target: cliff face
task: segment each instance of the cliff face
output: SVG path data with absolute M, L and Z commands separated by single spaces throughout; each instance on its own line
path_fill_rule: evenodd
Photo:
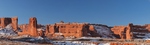
M 20 25 L 20 30 L 21 28 L 22 32 L 18 32 L 19 35 L 29 35 L 34 37 L 41 36 L 42 36 L 43 31 L 41 31 L 42 29 L 41 30 L 36 28 L 40 27 L 40 24 L 38 27 L 37 23 L 37 19 L 35 17 L 31 17 L 29 20 L 29 24 L 26 24 Z M 38 30 L 39 30 L 39 31 L 38 32 Z
M 131 23 L 126 26 L 115 26 L 110 29 L 107 25 L 97 24 L 81 23 L 66 23 L 62 21 L 60 23 L 50 24 L 45 26 L 40 24 L 37 24 L 37 19 L 34 17 L 30 18 L 29 20 L 29 24 L 23 24 L 18 26 L 18 17 L 14 17 L 10 18 L 6 17 L 8 18 L 0 18 L 0 30 L 3 29 L 4 29 L 8 26 L 6 25 L 11 25 L 13 31 L 18 33 L 20 35 L 29 35 L 34 37 L 39 36 L 55 37 L 59 37 L 59 36 L 67 38 L 73 38 L 88 37 L 94 37 L 109 38 L 125 39 L 145 39 L 149 38 L 150 28 L 150 24 L 144 25 L 140 26 L 142 25 L 134 25 Z M 20 29 L 22 32 L 17 31 Z
M 147 25 L 142 25 L 144 26 L 138 25 L 134 25 L 131 23 L 129 24 L 127 25 L 129 26 L 114 26 L 112 29 L 111 27 L 112 32 L 113 30 L 114 36 L 115 34 L 118 39 L 144 39 L 150 36 L 148 36 L 150 32 L 149 29 L 150 31 L 149 27 L 150 29 L 149 24 Z
M 87 36 L 87 31 L 88 29 L 84 27 L 88 26 L 86 24 L 72 23 L 55 23 L 57 24 L 47 25 L 46 28 L 46 36 L 63 36 L 67 38 L 79 37 L 86 36 Z
M 37 19 L 34 17 L 33 17 L 29 19 L 29 27 L 28 25 L 29 34 L 32 36 L 38 36 L 37 29 Z
M 5 18 L 0 18 L 0 25 L 3 29 L 4 28 L 8 25 L 11 24 L 13 28 L 13 29 L 15 32 L 18 28 L 18 17 L 9 18 L 7 17 Z
M 113 35 L 114 34 L 116 38 L 121 39 L 125 39 L 125 35 L 126 29 L 125 31 L 126 27 L 124 26 L 113 26 L 115 27 L 111 28 L 111 31 L 113 31 Z

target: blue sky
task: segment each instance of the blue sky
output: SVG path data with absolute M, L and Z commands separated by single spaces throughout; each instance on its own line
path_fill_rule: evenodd
M 28 23 L 30 17 L 37 17 L 38 23 L 43 24 L 54 24 L 56 22 L 60 22 L 62 19 L 65 22 L 83 22 L 96 23 L 103 24 L 111 26 L 116 25 L 127 25 L 129 23 L 139 24 L 143 25 L 146 24 L 150 24 L 150 0 L 0 0 L 0 17 L 9 17 L 18 16 L 19 20 L 19 24 L 23 24 Z

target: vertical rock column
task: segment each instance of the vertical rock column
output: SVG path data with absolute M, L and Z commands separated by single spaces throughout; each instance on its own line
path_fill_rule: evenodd
M 5 18 L 1 18 L 1 24 L 2 28 L 5 28 L 6 24 L 5 21 L 6 19 Z
M 49 32 L 50 34 L 49 27 L 51 25 L 46 25 L 45 37 L 46 36 L 48 35 Z
M 4 28 L 9 24 L 11 23 L 11 18 L 1 18 L 1 24 L 2 28 Z
M 32 36 L 38 36 L 37 27 L 37 19 L 34 17 L 33 17 L 29 19 L 29 24 L 28 28 L 29 32 L 28 33 Z
M 55 32 L 54 25 L 47 25 L 46 28 L 45 36 L 50 34 L 54 34 Z
M 131 32 L 133 24 L 131 23 L 127 26 L 126 35 L 126 39 L 132 39 L 132 35 Z
M 18 17 L 15 17 L 11 18 L 12 22 L 12 26 L 14 31 L 16 31 L 18 28 Z
M 55 33 L 54 25 L 50 25 L 49 28 L 50 33 L 53 34 Z

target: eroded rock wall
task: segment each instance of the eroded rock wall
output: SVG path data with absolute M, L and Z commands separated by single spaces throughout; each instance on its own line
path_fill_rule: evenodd
M 12 26 L 15 32 L 18 28 L 18 17 L 14 17 L 10 19 L 12 20 Z
M 119 39 L 125 39 L 125 35 L 126 29 L 125 28 L 127 27 L 123 26 L 115 26 L 112 28 L 111 29 L 115 36 Z
M 29 19 L 29 24 L 28 29 L 31 36 L 38 36 L 37 29 L 37 19 L 34 17 L 33 17 Z
M 23 31 L 18 33 L 20 35 L 28 35 L 36 37 L 38 36 L 42 36 L 43 34 L 41 33 L 43 33 L 42 29 L 38 29 L 37 31 L 38 24 L 37 26 L 37 19 L 35 17 L 31 17 L 29 20 L 29 24 L 20 25 L 20 29 Z M 39 30 L 39 31 L 38 32 L 38 30 Z
M 57 34 L 62 35 L 65 37 L 81 37 L 87 35 L 87 30 L 86 32 L 87 29 L 83 27 L 87 26 L 84 24 L 80 24 L 74 23 L 70 24 L 72 23 L 56 23 L 58 24 L 51 25 L 47 25 L 46 28 L 46 34 L 57 35 Z
M 2 17 L 4 18 L 0 18 L 0 25 L 3 29 L 4 28 L 8 25 L 11 24 L 14 31 L 16 31 L 18 28 L 18 17 L 14 17 L 10 18 L 8 17 Z

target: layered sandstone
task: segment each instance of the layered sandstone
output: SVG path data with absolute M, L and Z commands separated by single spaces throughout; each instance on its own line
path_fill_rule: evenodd
M 4 28 L 8 25 L 11 24 L 14 31 L 16 31 L 18 28 L 18 17 L 13 17 L 11 18 L 5 17 L 1 18 L 0 19 L 0 25 L 3 29 Z
M 28 29 L 31 36 L 38 36 L 37 29 L 37 19 L 34 17 L 33 17 L 29 19 L 29 24 Z
M 112 33 L 109 31 L 111 30 L 115 36 L 116 37 L 119 39 L 143 39 L 149 32 L 150 34 L 150 24 L 144 25 L 134 25 L 131 23 L 126 26 L 114 26 L 113 28 L 109 29 L 110 28 L 105 25 L 94 24 L 82 23 L 65 23 L 62 21 L 59 23 L 52 24 L 48 25 L 47 24 L 46 29 L 41 29 L 41 27 L 45 27 L 45 26 L 41 25 L 42 24 L 37 24 L 37 19 L 34 17 L 30 18 L 29 20 L 29 24 L 20 25 L 18 29 L 18 17 L 13 17 L 11 18 L 0 18 L 0 25 L 3 29 L 4 28 L 8 25 L 11 24 L 13 30 L 16 31 L 19 29 L 23 30 L 21 31 L 23 32 L 18 32 L 19 35 L 24 35 L 39 36 L 47 36 L 51 37 L 56 36 L 56 37 L 58 36 L 69 37 L 73 37 L 77 38 L 85 36 L 88 37 L 104 37 L 103 35 L 107 35 L 105 36 L 106 37 L 108 36 L 109 38 L 111 34 L 110 35 L 106 33 Z
M 29 19 L 29 24 L 22 25 L 21 24 L 20 29 L 23 31 L 18 33 L 20 35 L 28 35 L 36 37 L 36 36 L 43 35 L 39 33 L 44 33 L 41 31 L 40 30 L 38 34 L 37 27 L 37 19 L 34 17 L 33 17 Z
M 81 37 L 87 35 L 87 29 L 85 28 L 83 28 L 87 25 L 85 24 L 71 23 L 57 23 L 53 25 L 47 25 L 46 28 L 46 33 L 48 37 L 48 34 L 55 35 L 60 35 L 66 37 Z M 83 33 L 83 31 L 84 31 L 84 32 Z
M 18 17 L 13 17 L 12 19 L 11 17 L 12 23 L 12 27 L 14 30 L 15 32 L 18 28 Z
M 22 31 L 23 32 L 18 32 L 19 35 L 29 35 L 28 32 L 29 34 L 28 28 L 28 24 L 21 24 L 23 25 L 19 25 L 19 27 Z
M 129 26 L 115 26 L 112 28 L 111 29 L 115 35 L 119 35 L 117 36 L 116 37 L 120 36 L 118 37 L 121 37 L 118 39 L 144 39 L 144 38 L 149 36 L 147 36 L 150 32 L 149 30 L 150 26 L 148 25 L 142 25 L 144 26 L 138 25 L 134 25 L 131 23 L 129 24 L 127 25 Z
M 125 39 L 125 34 L 126 30 L 124 29 L 127 27 L 123 26 L 115 26 L 112 28 L 111 29 L 116 37 L 120 39 Z

